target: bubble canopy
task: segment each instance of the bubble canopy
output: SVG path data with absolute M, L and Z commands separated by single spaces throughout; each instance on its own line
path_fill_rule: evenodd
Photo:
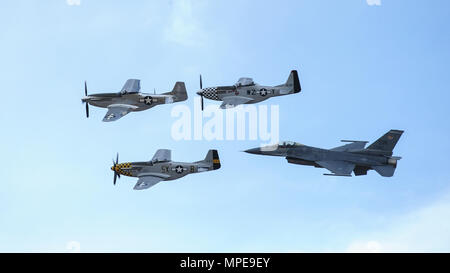
M 280 142 L 278 145 L 278 146 L 283 147 L 301 146 L 302 146 L 304 145 L 296 142 L 290 141 L 282 141 L 284 142 Z
M 252 78 L 240 78 L 235 85 L 236 86 L 249 86 L 254 85 L 254 82 Z

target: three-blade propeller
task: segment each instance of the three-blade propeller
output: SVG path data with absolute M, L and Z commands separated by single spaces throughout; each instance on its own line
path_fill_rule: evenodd
M 86 115 L 88 119 L 89 117 L 89 108 L 88 104 L 89 105 L 87 101 L 85 101 L 86 107 Z M 84 84 L 85 90 L 85 94 L 86 98 L 88 96 L 87 93 L 87 85 L 86 80 Z
M 119 155 L 117 152 L 116 160 L 115 163 L 113 158 L 113 168 L 114 174 L 113 185 L 117 184 L 116 183 L 117 177 L 121 178 L 120 177 L 120 173 L 117 172 L 116 167 L 118 163 Z

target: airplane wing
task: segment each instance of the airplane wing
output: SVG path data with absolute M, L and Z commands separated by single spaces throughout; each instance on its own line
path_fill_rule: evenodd
M 343 161 L 317 161 L 316 163 L 332 172 L 335 175 L 349 176 L 355 167 L 355 164 Z
M 140 176 L 135 186 L 134 185 L 134 190 L 140 190 L 147 189 L 155 185 L 164 179 L 161 177 L 154 176 L 150 175 L 146 175 L 144 176 Z
M 171 150 L 165 149 L 158 149 L 152 159 L 152 162 L 158 162 L 171 161 Z
M 136 79 L 128 79 L 121 90 L 121 92 L 130 93 L 136 93 L 140 91 L 140 80 Z
M 222 100 L 223 102 L 220 108 L 224 109 L 228 107 L 234 107 L 238 105 L 248 103 L 248 102 L 254 100 L 251 98 L 240 96 L 227 96 L 229 97 L 224 97 Z
M 124 116 L 133 110 L 137 108 L 136 106 L 123 104 L 113 104 L 108 106 L 108 111 L 103 119 L 104 122 L 109 122 L 117 120 Z
M 354 150 L 360 150 L 364 149 L 367 142 L 365 141 L 351 141 L 352 143 L 347 144 L 330 149 L 332 151 L 337 151 L 342 152 Z M 343 141 L 346 142 L 348 141 Z

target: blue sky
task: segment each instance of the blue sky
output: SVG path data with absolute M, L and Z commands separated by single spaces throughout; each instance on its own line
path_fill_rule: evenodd
M 0 165 L 3 179 L 0 189 L 0 252 L 49 251 L 66 252 L 68 242 L 76 241 L 82 251 L 204 252 L 289 251 L 450 251 L 450 234 L 449 103 L 448 80 L 450 54 L 449 1 L 380 1 L 381 5 L 368 5 L 365 0 L 339 1 L 208 1 L 204 0 L 142 1 L 119 1 L 81 0 L 79 5 L 69 5 L 65 0 L 45 1 L 4 1 L 0 13 L 0 73 L 2 80 L 1 148 Z M 342 178 L 322 176 L 325 170 L 288 164 L 284 158 L 260 157 L 238 152 L 259 145 L 259 141 L 173 141 L 170 132 L 175 118 L 170 116 L 173 105 L 165 105 L 140 113 L 132 113 L 117 122 L 103 124 L 104 109 L 91 107 L 91 117 L 87 120 L 80 99 L 83 95 L 83 81 L 87 80 L 90 93 L 119 90 L 127 78 L 139 78 L 144 91 L 167 92 L 178 81 L 186 81 L 189 97 L 185 104 L 192 108 L 201 72 L 206 86 L 234 83 L 239 77 L 248 76 L 263 84 L 279 84 L 285 81 L 291 69 L 298 69 L 303 90 L 298 95 L 271 99 L 265 103 L 280 106 L 280 138 L 326 148 L 340 145 L 339 139 L 357 139 L 373 141 L 390 129 L 406 130 L 394 152 L 403 157 L 393 178 L 382 178 L 373 171 L 364 177 Z M 223 167 L 218 171 L 191 175 L 179 180 L 163 183 L 145 191 L 132 191 L 136 179 L 122 178 L 116 186 L 112 185 L 111 159 L 119 152 L 121 161 L 149 160 L 158 148 L 171 148 L 173 160 L 194 161 L 202 159 L 211 147 L 219 150 Z

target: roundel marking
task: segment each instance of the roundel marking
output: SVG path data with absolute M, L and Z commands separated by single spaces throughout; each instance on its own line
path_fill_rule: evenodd
M 182 173 L 184 170 L 182 166 L 180 165 L 179 165 L 175 167 L 175 171 L 178 173 Z
M 145 101 L 143 102 L 147 105 L 151 105 L 153 101 L 153 100 L 151 96 L 146 96 L 143 101 Z
M 262 96 L 266 96 L 267 94 L 267 89 L 263 88 L 260 90 L 260 95 Z

